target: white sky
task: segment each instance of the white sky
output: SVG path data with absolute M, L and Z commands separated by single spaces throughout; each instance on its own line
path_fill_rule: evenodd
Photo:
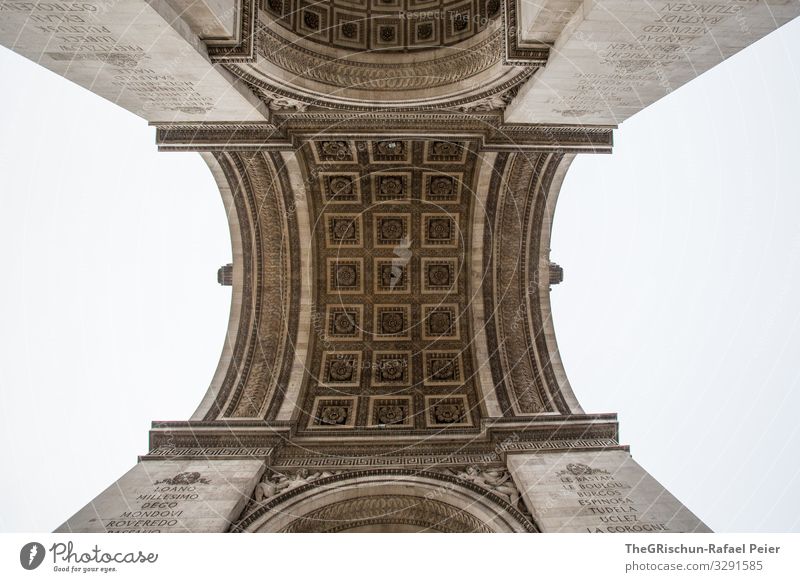
M 619 411 L 622 438 L 639 462 L 716 531 L 800 531 L 800 424 L 795 420 L 800 408 L 800 144 L 800 38 L 800 18 L 624 123 L 616 133 L 613 156 L 580 156 L 568 174 L 556 215 L 552 257 L 565 268 L 565 282 L 553 289 L 554 320 L 564 363 L 574 389 L 587 412 Z M 6 81 L 0 96 L 0 263 L 5 273 L 0 291 L 0 451 L 0 531 L 52 530 L 134 464 L 145 451 L 150 420 L 188 418 L 205 392 L 219 358 L 230 306 L 230 290 L 216 284 L 216 268 L 230 260 L 230 243 L 223 207 L 210 173 L 197 154 L 156 153 L 153 129 L 138 117 L 0 47 L 0 74 Z

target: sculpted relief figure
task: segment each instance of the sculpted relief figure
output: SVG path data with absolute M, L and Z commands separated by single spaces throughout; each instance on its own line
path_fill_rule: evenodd
M 256 486 L 253 498 L 256 503 L 266 502 L 282 493 L 335 474 L 340 472 L 332 472 L 324 471 L 311 473 L 305 469 L 301 469 L 294 473 L 280 473 L 269 470 L 262 479 Z
M 520 494 L 510 475 L 507 471 L 499 469 L 482 469 L 475 465 L 469 465 L 462 471 L 448 470 L 449 473 L 462 480 L 470 482 L 482 488 L 490 491 L 507 501 L 513 507 L 520 508 Z

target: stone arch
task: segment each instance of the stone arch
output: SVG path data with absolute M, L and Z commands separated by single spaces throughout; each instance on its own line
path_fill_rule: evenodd
M 330 475 L 288 491 L 246 512 L 242 519 L 231 528 L 231 532 L 364 532 L 433 532 L 486 533 L 539 532 L 538 528 L 529 517 L 497 495 L 453 476 L 429 471 L 388 469 L 357 471 Z
M 493 377 L 500 406 L 504 414 L 520 416 L 550 412 L 565 414 L 582 413 L 582 409 L 571 388 L 564 371 L 555 337 L 550 304 L 550 234 L 558 193 L 574 154 L 543 152 L 498 154 L 487 204 L 487 221 L 484 232 L 484 263 L 492 276 L 485 287 L 486 317 L 489 324 L 486 329 Z

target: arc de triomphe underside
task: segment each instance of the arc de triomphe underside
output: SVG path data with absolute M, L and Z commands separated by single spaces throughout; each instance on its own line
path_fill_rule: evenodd
M 218 272 L 219 282 L 233 286 L 228 334 L 217 370 L 192 419 L 152 423 L 148 448 L 132 469 L 63 524 L 57 531 L 160 532 L 326 532 L 361 531 L 524 532 L 693 532 L 710 530 L 636 462 L 618 438 L 617 415 L 586 413 L 576 399 L 561 362 L 551 315 L 550 292 L 563 273 L 549 258 L 551 225 L 560 186 L 575 155 L 609 153 L 617 124 L 800 14 L 799 0 L 322 0 L 116 0 L 42 1 L 0 0 L 0 39 L 4 45 L 138 115 L 156 127 L 161 151 L 199 151 L 217 181 L 229 220 L 233 261 Z

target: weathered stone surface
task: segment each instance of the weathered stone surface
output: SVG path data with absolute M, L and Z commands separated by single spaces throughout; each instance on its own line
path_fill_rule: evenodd
M 543 532 L 603 533 L 660 532 L 710 532 L 709 528 L 684 506 L 623 450 L 606 451 L 557 453 L 509 453 L 507 460 L 508 466 L 528 508 Z
M 509 0 L 518 4 L 519 42 L 554 42 L 546 68 L 541 69 L 523 87 L 507 111 L 507 121 L 531 123 L 617 124 L 741 50 L 800 14 L 800 2 L 796 0 L 695 0 L 691 2 L 610 0 L 547 2 L 528 0 Z
M 58 528 L 56 532 L 106 532 L 110 533 L 159 532 L 225 532 L 246 504 L 265 467 L 264 462 L 259 460 L 165 460 L 161 461 L 144 461 L 138 464 Z
M 248 89 L 220 66 L 211 64 L 205 45 L 167 3 L 138 0 L 86 0 L 82 2 L 31 2 L 0 0 L 0 43 L 55 72 L 150 121 L 264 121 L 263 105 Z

